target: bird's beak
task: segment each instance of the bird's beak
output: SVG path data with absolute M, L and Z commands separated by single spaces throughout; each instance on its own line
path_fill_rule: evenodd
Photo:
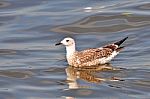
M 55 46 L 60 45 L 63 43 L 58 43 L 56 44 L 55 45 Z

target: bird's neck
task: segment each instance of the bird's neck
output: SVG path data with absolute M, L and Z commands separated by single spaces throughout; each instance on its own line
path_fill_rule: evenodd
M 75 53 L 76 49 L 75 48 L 75 43 L 74 45 L 68 46 L 66 46 L 66 51 L 67 55 L 66 53 L 67 57 L 71 56 Z

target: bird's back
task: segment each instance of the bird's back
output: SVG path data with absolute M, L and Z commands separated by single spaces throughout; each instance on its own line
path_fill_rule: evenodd
M 71 60 L 70 63 L 70 65 L 77 66 L 75 67 L 90 66 L 95 65 L 102 64 L 106 63 L 105 60 L 109 61 L 106 59 L 113 56 L 110 56 L 115 52 L 117 52 L 111 48 L 103 47 L 101 48 L 93 48 L 85 50 L 79 52 L 75 52 L 73 56 L 69 59 L 67 60 Z

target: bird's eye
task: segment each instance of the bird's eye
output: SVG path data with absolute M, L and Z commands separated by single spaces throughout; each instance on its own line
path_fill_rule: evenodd
M 66 42 L 69 42 L 69 40 L 66 40 Z

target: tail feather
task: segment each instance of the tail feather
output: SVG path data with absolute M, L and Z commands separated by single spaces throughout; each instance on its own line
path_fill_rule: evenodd
M 125 38 L 119 41 L 114 43 L 116 45 L 120 46 L 128 37 Z
M 118 48 L 117 47 L 116 51 L 119 52 L 126 46 L 123 46 Z

